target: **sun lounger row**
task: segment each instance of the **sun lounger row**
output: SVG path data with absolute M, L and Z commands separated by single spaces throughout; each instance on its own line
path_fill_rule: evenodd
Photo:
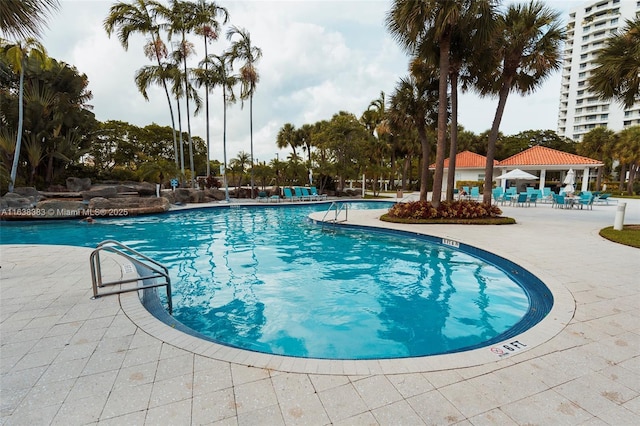
M 287 187 L 283 188 L 284 199 L 288 201 L 315 201 L 326 200 L 327 197 L 326 194 L 319 194 L 315 186 L 309 187 L 295 187 L 291 188 Z

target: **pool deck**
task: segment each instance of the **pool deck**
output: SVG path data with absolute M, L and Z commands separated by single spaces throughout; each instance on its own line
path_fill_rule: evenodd
M 224 347 L 183 334 L 153 318 L 141 305 L 135 292 L 91 300 L 90 249 L 64 246 L 0 245 L 0 425 L 168 424 L 273 425 L 367 425 L 371 424 L 556 425 L 635 425 L 640 423 L 640 250 L 612 243 L 598 236 L 599 229 L 613 224 L 617 207 L 595 205 L 592 210 L 559 210 L 540 204 L 536 207 L 502 207 L 505 215 L 517 218 L 517 225 L 501 226 L 383 224 L 376 219 L 380 211 L 349 211 L 349 223 L 421 232 L 489 250 L 526 268 L 550 286 L 557 301 L 551 314 L 533 329 L 501 345 L 460 354 L 384 361 L 345 361 L 311 360 L 265 355 Z M 102 267 L 106 277 L 118 277 L 130 272 L 121 261 L 109 256 Z M 640 200 L 620 200 L 627 203 L 625 224 L 640 223 Z

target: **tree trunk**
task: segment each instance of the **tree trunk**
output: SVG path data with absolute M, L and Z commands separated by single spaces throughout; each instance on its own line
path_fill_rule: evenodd
M 452 107 L 450 136 L 451 138 L 447 182 L 446 201 L 453 201 L 455 181 L 456 158 L 457 152 L 457 135 L 458 131 L 457 126 L 457 97 L 457 85 L 458 79 L 457 73 L 451 73 L 451 107 Z
M 250 158 L 251 164 L 251 198 L 254 198 L 254 161 L 253 138 L 253 125 L 252 118 L 253 92 L 250 95 L 250 150 L 251 160 Z
M 229 203 L 229 195 L 227 175 L 227 162 L 226 139 L 226 117 L 227 113 L 226 94 L 226 87 L 224 81 L 222 85 L 223 91 L 223 156 L 224 172 L 225 194 L 225 200 Z
M 209 87 L 208 82 L 209 81 L 205 80 L 205 104 L 206 126 L 206 176 L 209 177 L 211 173 L 210 168 L 210 136 L 209 113 Z M 204 34 L 205 60 L 208 56 L 207 41 L 206 31 Z M 205 72 L 208 76 L 208 60 L 205 64 Z
M 176 96 L 177 106 L 178 119 L 179 133 L 180 159 L 181 177 L 181 181 L 184 185 L 185 168 L 184 167 L 184 147 L 183 134 L 181 124 L 181 110 L 180 105 L 179 98 L 180 97 Z
M 621 163 L 620 168 L 619 185 L 619 189 L 621 192 L 624 188 L 624 186 L 626 171 L 626 164 Z
M 194 167 L 193 146 L 190 123 L 189 93 L 189 88 L 187 70 L 186 55 L 186 51 L 183 57 L 183 61 L 185 84 L 185 93 L 186 111 L 188 138 L 189 154 L 191 177 L 191 188 L 195 187 L 195 171 Z M 183 44 L 185 39 L 183 34 Z
M 402 175 L 401 188 L 402 190 L 406 190 L 406 183 L 408 175 L 410 170 L 411 164 L 411 157 L 407 155 L 404 160 L 403 170 Z
M 483 203 L 487 204 L 491 204 L 494 161 L 495 157 L 496 145 L 501 121 L 504 111 L 511 84 L 511 77 L 504 82 L 504 83 L 499 92 L 499 100 L 489 136 L 487 150 L 485 173 L 485 178 L 483 192 Z
M 420 201 L 427 201 L 427 196 L 428 192 L 427 188 L 429 172 L 429 161 L 430 145 L 426 134 L 426 130 L 423 124 L 417 125 L 417 130 L 421 144 L 422 152 L 421 178 L 420 193 Z
M 180 167 L 179 166 L 178 151 L 178 146 L 176 137 L 176 133 L 175 120 L 171 101 L 171 97 L 166 83 L 166 79 L 162 78 L 162 84 L 167 100 L 171 119 L 173 138 L 174 157 L 176 168 Z M 156 48 L 155 50 L 157 62 L 159 69 L 161 70 L 163 69 L 160 56 Z M 154 37 L 154 45 L 155 47 L 160 39 L 159 34 L 156 33 L 153 37 Z
M 10 180 L 8 190 L 8 192 L 13 192 L 17 175 L 17 169 L 19 161 L 21 146 L 23 127 L 24 108 L 23 104 L 24 90 L 24 61 L 22 61 L 19 84 L 18 115 L 18 125 L 14 155 L 10 176 Z
M 447 94 L 449 62 L 450 40 L 450 35 L 446 34 L 440 39 L 439 90 L 438 121 L 437 130 L 437 143 L 435 169 L 431 204 L 435 207 L 439 206 L 441 200 L 446 145 L 447 113 L 448 98 Z M 429 163 L 422 165 L 428 169 Z
M 629 177 L 627 185 L 627 191 L 628 195 L 634 195 L 633 189 L 633 185 L 636 179 L 636 175 L 638 170 L 638 165 L 636 164 L 631 164 L 629 168 Z

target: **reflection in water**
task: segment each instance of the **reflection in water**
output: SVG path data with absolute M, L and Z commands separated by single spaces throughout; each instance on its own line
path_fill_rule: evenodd
M 312 211 L 326 211 L 327 206 L 308 205 L 301 207 L 270 207 L 198 210 L 169 215 L 107 220 L 83 228 L 87 246 L 94 246 L 107 237 L 121 241 L 169 266 L 173 284 L 174 318 L 219 342 L 259 351 L 299 356 L 354 359 L 415 356 L 447 352 L 475 345 L 502 333 L 522 318 L 528 308 L 528 300 L 523 290 L 498 268 L 458 251 L 402 235 L 383 234 L 348 229 L 327 233 L 305 219 Z M 77 226 L 57 225 L 55 243 L 68 244 L 73 241 Z M 9 244 L 14 236 L 3 229 L 3 239 Z M 24 232 L 29 238 L 42 239 L 38 233 Z

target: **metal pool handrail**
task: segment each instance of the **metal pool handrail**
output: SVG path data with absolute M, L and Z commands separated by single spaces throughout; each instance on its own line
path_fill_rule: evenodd
M 90 262 L 93 293 L 93 298 L 133 291 L 164 286 L 166 287 L 167 301 L 169 314 L 172 314 L 171 282 L 168 269 L 163 265 L 147 256 L 129 247 L 118 241 L 112 240 L 105 240 L 97 245 L 96 249 L 90 254 Z M 151 274 L 127 279 L 121 279 L 104 283 L 102 279 L 100 256 L 100 251 L 107 251 L 121 256 L 138 266 L 150 272 Z M 97 289 L 114 285 L 121 285 L 119 289 L 105 292 L 99 293 Z M 138 283 L 142 284 L 134 287 L 123 287 L 122 284 L 134 283 Z M 156 282 L 158 278 L 163 278 L 165 282 Z M 149 283 L 145 283 L 146 280 L 154 280 Z
M 340 212 L 344 210 L 345 214 L 345 219 L 342 221 L 348 221 L 348 203 L 343 202 L 339 202 L 333 201 L 324 215 L 322 219 L 322 223 L 323 225 L 327 222 L 337 223 Z M 333 219 L 326 220 L 327 215 L 334 209 L 335 214 Z

